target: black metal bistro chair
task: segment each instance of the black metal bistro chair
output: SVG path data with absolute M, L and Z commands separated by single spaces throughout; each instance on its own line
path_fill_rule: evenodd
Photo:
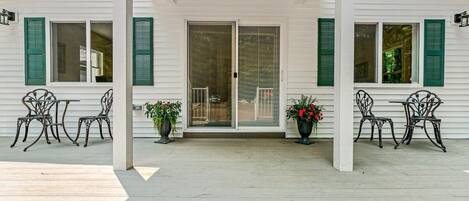
M 397 144 L 397 142 L 394 133 L 394 127 L 393 122 L 391 118 L 381 117 L 377 117 L 372 113 L 372 109 L 374 102 L 372 98 L 368 93 L 363 90 L 359 90 L 356 94 L 356 103 L 362 115 L 362 119 L 360 121 L 359 132 L 357 137 L 354 142 L 357 142 L 361 134 L 363 123 L 366 121 L 370 121 L 371 125 L 371 136 L 370 141 L 373 140 L 374 130 L 375 125 L 376 125 L 378 129 L 379 139 L 379 147 L 382 148 L 382 131 L 383 125 L 387 122 L 390 124 L 392 136 L 395 143 Z
M 396 149 L 402 143 L 410 144 L 414 133 L 414 128 L 419 128 L 423 129 L 427 137 L 432 143 L 446 153 L 446 148 L 443 143 L 441 138 L 441 134 L 440 130 L 441 120 L 434 115 L 435 111 L 443 102 L 436 94 L 426 90 L 420 90 L 413 93 L 407 98 L 406 103 L 406 113 L 407 121 L 406 130 L 405 134 L 400 143 L 395 146 Z M 435 140 L 431 138 L 427 130 L 427 122 L 431 123 L 432 127 L 433 127 Z
M 36 140 L 31 144 L 24 149 L 25 151 L 39 140 L 45 132 L 46 142 L 50 144 L 47 131 L 47 127 L 49 127 L 55 139 L 56 137 L 54 134 L 53 128 L 52 117 L 50 113 L 51 108 L 56 104 L 56 98 L 53 93 L 45 89 L 36 89 L 30 92 L 29 92 L 22 98 L 22 102 L 26 107 L 28 109 L 28 113 L 23 117 L 19 117 L 17 120 L 17 130 L 15 138 L 13 144 L 9 147 L 14 147 L 19 137 L 20 131 L 23 124 L 25 125 L 25 134 L 23 140 L 24 143 L 27 138 L 30 123 L 34 120 L 39 121 L 43 127 L 42 131 Z
M 103 121 L 105 121 L 107 125 L 109 133 L 111 139 L 113 138 L 112 136 L 110 124 L 110 120 L 108 115 L 112 107 L 113 99 L 113 90 L 109 89 L 102 97 L 100 102 L 101 106 L 101 111 L 98 115 L 94 116 L 88 116 L 80 117 L 78 123 L 78 128 L 77 135 L 75 141 L 76 144 L 79 137 L 82 124 L 85 123 L 86 127 L 85 143 L 84 147 L 87 147 L 88 144 L 89 132 L 91 124 L 96 121 L 98 123 L 101 139 L 104 139 L 102 129 L 102 125 Z

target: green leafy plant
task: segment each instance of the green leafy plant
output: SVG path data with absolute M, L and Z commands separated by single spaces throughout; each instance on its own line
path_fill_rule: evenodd
M 177 102 L 172 103 L 168 101 L 158 101 L 155 103 L 145 103 L 145 110 L 146 108 L 145 114 L 147 118 L 151 118 L 153 122 L 155 128 L 160 128 L 162 125 L 164 121 L 169 121 L 171 124 L 172 128 L 172 132 L 175 132 L 176 128 L 176 123 L 179 116 L 181 112 L 181 102 L 177 101 Z
M 293 105 L 291 105 L 287 111 L 286 111 L 288 119 L 299 120 L 312 121 L 315 126 L 319 123 L 319 121 L 323 119 L 323 106 L 318 105 L 316 104 L 317 102 L 316 98 L 312 98 L 311 96 L 307 96 L 301 95 L 301 98 L 293 101 Z

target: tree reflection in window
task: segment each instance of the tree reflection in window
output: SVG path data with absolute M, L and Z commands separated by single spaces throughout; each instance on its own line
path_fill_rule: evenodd
M 412 83 L 412 75 L 413 67 L 415 62 L 413 60 L 417 58 L 417 56 L 413 54 L 413 48 L 415 40 L 414 35 L 413 25 L 409 24 L 405 25 L 383 25 L 383 62 L 382 83 Z
M 384 68 L 383 75 L 383 81 L 387 83 L 398 83 L 401 81 L 402 73 L 402 58 L 401 56 L 402 48 L 396 48 L 391 50 L 390 50 L 383 53 Z

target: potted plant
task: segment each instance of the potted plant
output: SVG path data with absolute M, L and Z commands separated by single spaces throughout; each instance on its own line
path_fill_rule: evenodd
M 301 95 L 301 98 L 298 100 L 294 100 L 293 105 L 291 105 L 287 111 L 287 118 L 290 119 L 296 120 L 297 124 L 298 130 L 301 136 L 300 140 L 296 142 L 298 143 L 307 145 L 311 144 L 309 137 L 314 127 L 316 132 L 319 121 L 323 119 L 323 106 L 317 105 L 316 103 L 316 99 L 311 97 L 312 96 L 307 96 Z
M 155 103 L 145 103 L 145 110 L 146 108 L 145 114 L 147 118 L 151 118 L 153 122 L 155 128 L 157 128 L 161 136 L 160 140 L 154 142 L 157 143 L 166 144 L 174 141 L 169 138 L 169 135 L 173 130 L 173 134 L 176 130 L 176 123 L 179 116 L 181 112 L 181 102 L 177 101 L 172 103 L 168 101 L 158 101 Z

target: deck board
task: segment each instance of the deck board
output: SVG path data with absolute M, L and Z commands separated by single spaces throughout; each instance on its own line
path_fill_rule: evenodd
M 8 148 L 12 138 L 0 138 L 0 200 L 49 200 L 97 200 L 101 201 L 116 200 L 140 201 L 145 200 L 297 200 L 469 200 L 469 140 L 445 140 L 449 153 L 443 153 L 424 140 L 417 140 L 410 145 L 394 150 L 390 141 L 386 141 L 383 149 L 379 149 L 374 141 L 362 140 L 354 145 L 355 161 L 355 169 L 352 173 L 337 172 L 331 165 L 332 140 L 322 140 L 310 146 L 298 145 L 287 139 L 179 139 L 174 143 L 167 145 L 154 144 L 152 139 L 135 139 L 135 163 L 138 169 L 125 172 L 114 172 L 112 168 L 111 140 L 92 139 L 88 148 L 74 146 L 69 143 L 47 145 L 42 141 L 25 153 L 21 151 L 25 144 L 20 143 L 14 148 Z

